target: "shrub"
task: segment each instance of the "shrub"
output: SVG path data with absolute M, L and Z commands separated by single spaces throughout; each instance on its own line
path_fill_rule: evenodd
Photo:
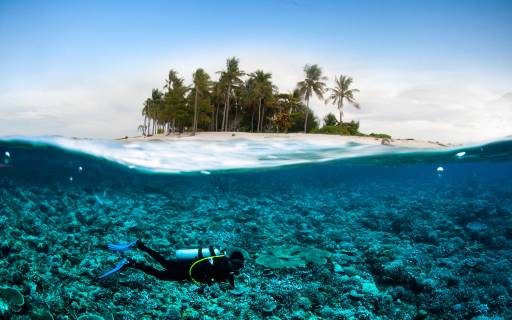
M 304 123 L 305 113 L 301 112 L 294 112 L 289 116 L 291 116 L 291 120 L 292 124 L 288 131 L 289 132 L 303 132 L 304 128 Z M 308 117 L 307 132 L 313 132 L 317 129 L 319 124 L 317 119 L 314 115 L 313 112 L 309 112 Z
M 363 134 L 359 132 L 359 122 L 357 122 L 351 121 L 351 122 L 339 124 L 337 125 L 326 125 L 319 129 L 312 131 L 315 133 L 331 134 L 348 135 L 361 135 Z
M 324 122 L 324 126 L 334 126 L 338 125 L 338 121 L 335 116 L 334 114 L 330 113 L 326 115 L 323 120 Z
M 292 128 L 292 120 L 290 115 L 286 112 L 281 112 L 277 114 L 274 119 L 274 123 L 279 129 L 285 131 L 286 133 L 291 126 Z

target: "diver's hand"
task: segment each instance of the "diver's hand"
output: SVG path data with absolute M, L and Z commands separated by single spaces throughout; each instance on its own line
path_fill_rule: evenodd
M 203 284 L 197 289 L 197 293 L 201 295 L 203 295 L 205 291 L 206 285 L 207 284 Z

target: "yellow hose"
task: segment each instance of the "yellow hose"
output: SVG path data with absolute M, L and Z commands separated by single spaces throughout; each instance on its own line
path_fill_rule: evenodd
M 192 281 L 197 284 L 201 283 L 200 282 L 196 280 L 192 277 L 192 270 L 196 264 L 197 264 L 203 261 L 218 258 L 225 257 L 225 255 L 218 255 L 216 256 L 212 256 L 203 258 L 196 261 L 190 266 L 189 271 L 189 276 Z

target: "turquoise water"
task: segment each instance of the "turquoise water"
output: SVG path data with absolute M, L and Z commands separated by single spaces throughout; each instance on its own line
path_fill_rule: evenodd
M 376 145 L 309 143 L 292 140 L 271 140 L 260 142 L 237 139 L 233 142 L 154 142 L 130 143 L 41 137 L 37 138 L 12 138 L 0 140 L 0 232 L 0 287 L 16 289 L 25 298 L 22 307 L 11 305 L 13 293 L 0 293 L 0 318 L 31 319 L 49 311 L 55 319 L 72 319 L 92 314 L 110 319 L 511 319 L 512 312 L 512 139 L 463 148 L 437 151 L 416 151 Z M 103 282 L 95 278 L 126 255 L 150 263 L 149 257 L 136 252 L 117 254 L 106 251 L 105 243 L 132 240 L 141 237 L 150 246 L 170 256 L 179 248 L 213 245 L 244 248 L 250 256 L 232 291 L 223 291 L 217 286 L 209 287 L 202 296 L 192 282 L 161 282 L 133 270 L 126 270 Z

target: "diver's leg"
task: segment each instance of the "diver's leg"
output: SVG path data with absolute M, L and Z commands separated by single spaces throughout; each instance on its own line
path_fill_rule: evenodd
M 171 261 L 169 261 L 163 257 L 160 253 L 146 246 L 139 240 L 137 242 L 137 248 L 147 253 L 153 258 L 163 267 L 166 269 L 172 269 L 173 265 Z
M 136 262 L 132 262 L 128 265 L 132 268 L 139 270 L 160 280 L 175 281 L 182 280 L 178 278 L 173 274 L 167 270 L 159 270 L 145 264 Z

